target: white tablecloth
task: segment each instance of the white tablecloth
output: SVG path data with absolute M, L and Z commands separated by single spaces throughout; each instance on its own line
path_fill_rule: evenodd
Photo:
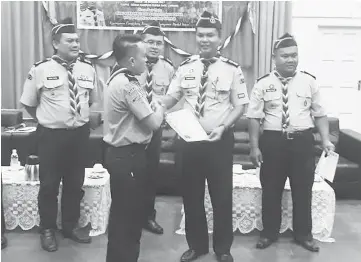
M 233 231 L 239 230 L 243 235 L 250 232 L 255 229 L 259 230 L 263 229 L 261 212 L 262 196 L 261 185 L 259 179 L 255 174 L 255 170 L 248 170 L 247 172 L 233 176 Z M 313 186 L 312 205 L 312 215 L 313 227 L 312 232 L 315 239 L 325 242 L 333 242 L 334 240 L 330 238 L 333 227 L 335 211 L 335 195 L 333 190 L 324 180 L 315 182 Z M 282 219 L 280 233 L 284 232 L 288 229 L 292 229 L 292 199 L 289 182 L 287 179 L 282 200 Z M 205 207 L 209 233 L 213 233 L 213 211 L 211 202 L 207 187 L 206 186 L 205 201 Z M 181 234 L 185 234 L 185 223 L 184 210 L 182 207 L 182 218 L 179 229 L 176 233 Z
M 3 191 L 2 195 L 3 199 L 4 210 L 6 229 L 12 230 L 19 226 L 24 230 L 28 230 L 40 224 L 40 219 L 38 211 L 38 203 L 39 181 L 33 182 L 25 181 L 25 170 L 15 171 L 10 171 L 8 167 L 2 167 Z M 92 169 L 87 169 L 83 188 L 85 193 L 81 203 L 79 227 L 84 227 L 91 222 L 91 228 L 90 235 L 94 236 L 102 234 L 106 231 L 108 222 L 111 200 L 109 180 L 109 175 L 106 171 L 103 178 L 97 179 L 93 179 L 89 178 Z M 60 201 L 58 207 L 59 207 L 57 224 L 59 228 L 61 224 L 60 205 Z M 61 189 L 62 185 L 60 185 L 59 200 L 61 196 Z

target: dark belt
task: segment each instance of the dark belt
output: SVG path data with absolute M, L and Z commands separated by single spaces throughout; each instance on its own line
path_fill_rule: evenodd
M 79 129 L 88 127 L 89 129 L 89 122 L 85 123 L 84 125 L 76 127 L 72 126 L 74 127 L 60 128 L 49 128 L 44 126 L 40 124 L 38 124 L 39 127 L 47 130 L 56 131 L 74 131 Z
M 264 133 L 268 133 L 270 134 L 272 133 L 281 135 L 287 140 L 292 140 L 299 137 L 306 135 L 311 133 L 312 135 L 312 129 L 310 128 L 308 129 L 299 131 L 287 132 L 278 131 L 272 130 L 264 130 Z
M 104 142 L 106 147 L 116 148 L 121 149 L 134 148 L 141 149 L 145 149 L 147 148 L 149 144 L 143 144 L 135 143 L 122 146 L 117 147 L 107 143 L 108 142 Z

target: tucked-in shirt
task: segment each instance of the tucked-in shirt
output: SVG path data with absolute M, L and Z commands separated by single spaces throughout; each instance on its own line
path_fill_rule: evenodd
M 174 74 L 174 67 L 168 62 L 163 58 L 159 58 L 159 60 L 153 65 L 152 70 L 152 80 L 153 98 L 154 100 L 158 99 L 162 97 L 166 94 L 171 81 Z M 136 78 L 139 80 L 140 84 L 145 91 L 146 89 L 146 84 L 148 72 L 147 68 L 146 71 Z
M 221 56 L 217 61 L 209 66 L 208 73 L 204 114 L 199 120 L 204 130 L 208 133 L 221 124 L 227 118 L 233 107 L 247 104 L 249 100 L 246 86 L 244 76 L 240 67 L 235 63 Z M 204 65 L 201 61 L 199 56 L 194 56 L 180 66 L 173 78 L 167 94 L 179 101 L 184 95 L 185 99 L 184 108 L 188 108 L 195 112 Z
M 109 82 L 107 87 L 104 92 L 104 141 L 109 144 L 118 147 L 125 146 L 131 144 L 147 144 L 150 142 L 152 135 L 152 131 L 143 123 L 141 121 L 154 112 L 151 107 L 146 98 L 146 95 L 144 91 L 141 87 L 138 81 L 131 81 L 126 77 L 124 73 L 119 73 Z
M 76 60 L 73 70 L 73 75 L 75 79 L 81 107 L 80 114 L 73 115 L 71 111 L 69 87 L 68 74 L 67 69 L 56 61 L 49 59 L 49 60 L 35 64 L 31 69 L 24 84 L 23 91 L 20 101 L 23 104 L 30 107 L 36 107 L 36 116 L 40 124 L 48 128 L 75 128 L 83 125 L 89 121 L 89 103 L 93 103 L 96 96 L 96 74 L 94 69 L 89 63 Z
M 288 84 L 288 108 L 290 119 L 290 124 L 286 131 L 290 132 L 303 130 L 314 127 L 314 122 L 313 117 L 321 117 L 326 115 L 326 111 L 321 102 L 321 97 L 320 92 L 314 77 L 306 73 L 299 71 L 296 74 Z M 283 111 L 282 102 L 282 84 L 272 71 L 270 74 L 260 79 L 255 85 L 252 91 L 249 105 L 247 115 L 248 118 L 252 118 L 263 119 L 263 130 L 273 130 L 282 131 L 282 115 Z

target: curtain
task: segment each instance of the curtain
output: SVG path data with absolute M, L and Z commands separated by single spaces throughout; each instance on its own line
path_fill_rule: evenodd
M 272 60 L 272 49 L 274 41 L 287 32 L 291 33 L 292 15 L 292 2 L 288 1 L 262 1 L 260 2 L 254 2 L 256 12 L 255 26 L 256 32 L 254 40 L 254 63 L 253 61 L 254 75 L 255 79 L 256 79 L 268 73 L 273 69 Z
M 44 12 L 40 2 L 14 2 L 2 1 L 1 4 L 1 88 L 1 96 L 2 108 L 19 108 L 20 104 L 19 102 L 22 91 L 22 86 L 32 65 L 45 57 L 44 50 L 44 46 L 42 28 L 42 24 Z

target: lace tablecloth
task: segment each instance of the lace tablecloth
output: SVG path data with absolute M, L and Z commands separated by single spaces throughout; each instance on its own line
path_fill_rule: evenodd
M 248 170 L 247 172 L 233 176 L 233 231 L 239 231 L 244 234 L 249 233 L 255 229 L 259 230 L 263 230 L 261 211 L 262 196 L 261 185 L 259 179 L 255 174 L 255 170 Z M 312 209 L 312 215 L 313 227 L 312 232 L 315 239 L 324 242 L 332 242 L 335 240 L 330 237 L 332 232 L 335 212 L 335 195 L 333 190 L 325 181 L 317 180 L 313 186 Z M 282 219 L 280 233 L 284 232 L 288 229 L 292 229 L 292 199 L 289 182 L 287 179 L 282 200 Z M 205 201 L 205 207 L 208 224 L 208 229 L 209 233 L 213 233 L 213 211 L 208 189 L 206 186 Z M 182 208 L 182 219 L 180 224 L 180 228 L 175 232 L 178 234 L 185 234 L 185 225 L 184 208 Z
M 6 229 L 12 230 L 19 226 L 24 230 L 28 230 L 40 224 L 40 219 L 38 211 L 38 201 L 39 181 L 33 182 L 25 181 L 25 170 L 15 171 L 10 171 L 8 167 L 2 167 L 3 191 L 2 195 L 3 199 L 4 210 Z M 108 222 L 111 200 L 109 180 L 109 175 L 106 171 L 103 178 L 95 179 L 88 178 L 93 169 L 87 169 L 83 188 L 85 192 L 84 196 L 81 202 L 81 207 L 79 223 L 79 227 L 84 227 L 91 222 L 91 228 L 90 235 L 94 236 L 102 234 L 106 232 Z M 59 229 L 61 225 L 60 203 L 59 208 L 57 222 Z M 61 196 L 61 189 L 62 185 L 60 185 L 59 200 Z

